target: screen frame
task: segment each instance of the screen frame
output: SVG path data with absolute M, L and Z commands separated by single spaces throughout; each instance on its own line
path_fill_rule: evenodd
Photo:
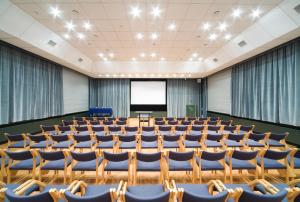
M 167 111 L 167 85 L 168 85 L 167 79 L 156 79 L 146 78 L 144 79 L 130 79 L 130 87 L 129 91 L 130 95 L 129 97 L 130 101 L 130 111 Z M 131 104 L 131 82 L 133 81 L 149 82 L 154 81 L 161 81 L 165 82 L 165 102 L 166 104 L 162 105 L 148 104 L 147 105 L 145 104 L 143 105 Z

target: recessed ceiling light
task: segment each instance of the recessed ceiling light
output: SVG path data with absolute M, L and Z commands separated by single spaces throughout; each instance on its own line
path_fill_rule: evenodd
M 108 58 L 104 57 L 103 59 L 104 61 L 108 61 Z
M 165 58 L 163 57 L 159 59 L 162 61 L 165 61 Z
M 104 57 L 104 54 L 103 53 L 99 53 L 98 56 L 103 57 Z
M 184 74 L 181 74 L 180 77 L 184 77 Z
M 193 61 L 193 58 L 189 58 L 189 61 Z
M 233 10 L 231 16 L 234 18 L 240 18 L 242 13 L 242 10 L 238 8 L 237 8 Z
M 198 61 L 202 61 L 203 59 L 204 58 L 200 57 L 199 56 Z
M 98 77 L 101 77 L 103 75 L 99 74 Z
M 122 74 L 119 76 L 123 77 L 126 75 Z
M 142 11 L 138 6 L 134 6 L 136 7 L 132 7 L 130 13 L 134 18 L 139 17 L 140 17 L 140 15 Z
M 83 28 L 86 30 L 90 30 L 92 26 L 89 21 L 85 22 L 84 21 Z
M 128 73 L 128 77 L 131 77 L 133 75 L 129 74 Z
M 176 28 L 176 24 L 175 23 L 171 23 L 168 25 L 168 29 L 171 31 L 174 31 Z
M 113 77 L 117 77 L 117 74 L 113 74 Z
M 211 28 L 211 24 L 208 22 L 204 23 L 203 22 L 202 29 L 205 31 L 207 31 Z
M 156 53 L 151 53 L 151 57 L 156 57 Z
M 156 33 L 152 33 L 151 36 L 152 39 L 155 40 L 158 38 L 158 34 Z
M 226 30 L 228 26 L 226 22 L 223 22 L 219 24 L 218 29 L 222 32 Z
M 162 10 L 158 7 L 160 6 L 155 6 L 157 7 L 153 7 L 151 13 L 152 14 L 154 18 L 159 17 L 160 17 Z
M 153 73 L 149 76 L 154 77 L 155 75 Z
M 109 56 L 109 57 L 113 58 L 114 57 L 114 53 L 110 53 Z
M 69 22 L 67 22 L 65 26 L 69 31 L 71 31 L 75 30 L 76 25 L 72 23 L 74 22 L 71 21 Z
M 225 40 L 230 40 L 232 36 L 230 33 L 227 33 L 224 37 Z
M 146 75 L 148 74 L 143 74 L 144 77 L 148 76 Z
M 209 35 L 209 40 L 214 41 L 212 40 L 216 40 L 217 36 L 215 33 L 213 33 Z
M 144 58 L 145 57 L 145 53 L 141 53 L 140 56 Z
M 193 52 L 192 57 L 197 57 L 198 55 L 198 53 L 194 53 Z
M 167 77 L 169 77 L 169 74 L 164 75 Z
M 134 75 L 137 77 L 141 76 L 137 73 Z
M 142 33 L 137 33 L 136 36 L 136 38 L 140 40 L 144 38 L 142 37 L 144 37 Z
M 191 74 L 188 74 L 188 77 L 191 77 Z
M 253 19 L 259 18 L 262 12 L 258 7 L 257 9 L 253 10 L 252 11 L 250 15 L 252 18 Z
M 134 57 L 133 56 L 132 61 L 136 61 L 136 58 Z
M 85 38 L 85 35 L 81 33 L 77 33 L 77 38 L 81 40 Z
M 173 76 L 174 77 L 176 77 L 178 75 L 174 73 Z
M 65 34 L 62 36 L 66 39 L 70 39 L 70 35 L 69 34 Z
M 108 77 L 111 75 L 107 74 L 104 76 Z
M 62 10 L 60 10 L 56 7 L 50 7 L 50 12 L 53 16 L 54 18 L 59 17 L 60 17 L 61 11 Z

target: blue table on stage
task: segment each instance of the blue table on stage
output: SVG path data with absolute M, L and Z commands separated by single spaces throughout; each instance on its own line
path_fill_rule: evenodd
M 90 116 L 101 116 L 106 117 L 104 116 L 109 116 L 109 117 L 113 115 L 113 111 L 112 108 L 98 107 L 92 107 L 94 108 L 90 108 L 89 111 Z

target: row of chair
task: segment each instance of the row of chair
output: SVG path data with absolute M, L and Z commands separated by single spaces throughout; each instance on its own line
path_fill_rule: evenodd
M 262 180 L 266 175 L 265 171 L 272 170 L 279 170 L 282 176 L 286 177 L 287 182 L 289 177 L 294 178 L 294 175 L 289 175 L 289 171 L 300 168 L 300 150 L 295 149 L 282 151 L 266 149 L 256 150 L 219 150 L 215 151 L 201 150 L 199 154 L 192 151 L 180 152 L 170 151 L 150 153 L 134 152 L 127 152 L 113 153 L 105 151 L 101 152 L 97 151 L 77 152 L 68 150 L 50 151 L 30 149 L 18 151 L 4 150 L 0 150 L 1 158 L 1 178 L 7 169 L 7 182 L 11 181 L 11 171 L 25 170 L 32 171 L 32 177 L 34 180 L 38 167 L 40 171 L 39 180 L 43 175 L 43 171 L 55 170 L 56 171 L 60 170 L 64 171 L 64 183 L 66 183 L 67 177 L 67 169 L 71 166 L 71 174 L 70 179 L 73 179 L 75 171 L 96 171 L 96 182 L 98 182 L 98 173 L 101 168 L 102 178 L 105 182 L 107 176 L 104 172 L 121 171 L 128 172 L 128 181 L 135 183 L 137 176 L 137 172 L 160 172 L 160 182 L 164 179 L 169 179 L 169 173 L 175 171 L 184 171 L 192 173 L 191 179 L 194 183 L 198 177 L 201 184 L 203 171 L 223 171 L 224 181 L 226 180 L 226 165 L 229 170 L 230 183 L 233 181 L 233 171 L 238 169 L 240 175 L 241 170 L 254 171 L 256 180 L 259 175 L 258 168 L 260 168 Z
M 173 179 L 170 184 L 167 180 L 162 184 L 130 186 L 122 181 L 118 184 L 104 185 L 89 185 L 82 181 L 76 180 L 72 182 L 69 186 L 65 185 L 60 186 L 56 185 L 48 185 L 36 180 L 29 180 L 20 185 L 14 184 L 7 184 L 2 183 L 0 193 L 0 199 L 18 202 L 33 202 L 37 201 L 50 202 L 55 202 L 61 200 L 65 200 L 71 202 L 113 202 L 117 201 L 122 202 L 208 202 L 225 202 L 229 201 L 240 202 L 248 202 L 252 201 L 259 202 L 280 202 L 284 201 L 291 202 L 300 202 L 300 180 L 298 179 L 288 184 L 272 184 L 265 180 L 255 180 L 245 184 L 224 184 L 218 180 L 212 180 L 205 184 L 176 184 Z M 36 194 L 32 195 L 33 192 L 37 192 Z

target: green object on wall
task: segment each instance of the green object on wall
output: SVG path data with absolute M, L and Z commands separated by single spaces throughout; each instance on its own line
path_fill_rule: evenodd
M 186 105 L 186 116 L 189 117 L 196 117 L 196 105 Z

